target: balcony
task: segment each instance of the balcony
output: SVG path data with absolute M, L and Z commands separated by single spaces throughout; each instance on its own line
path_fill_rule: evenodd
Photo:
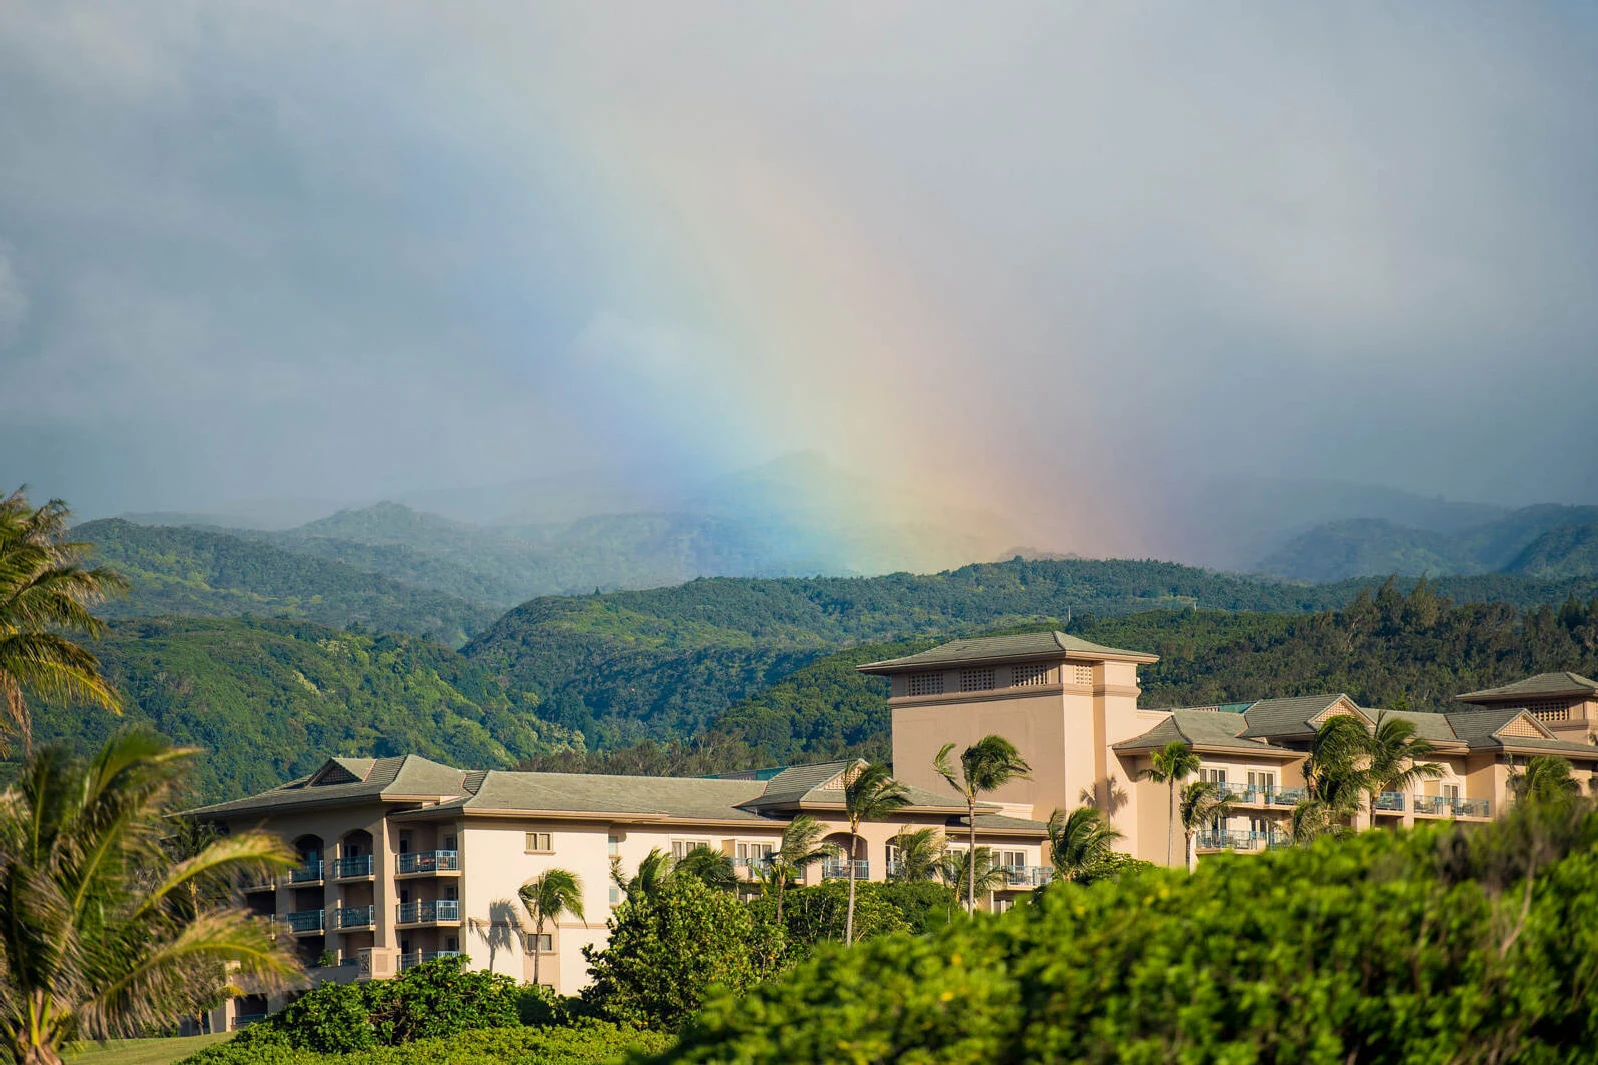
M 1054 874 L 1053 868 L 1045 866 L 1007 866 L 1003 868 L 1006 879 L 1006 887 L 1010 889 L 1024 889 L 1044 886 L 1052 881 Z
M 1307 797 L 1307 790 L 1303 787 L 1296 787 L 1292 788 L 1282 788 L 1268 789 L 1268 801 L 1270 805 L 1279 806 L 1295 806 Z
M 252 1013 L 250 1014 L 239 1014 L 234 1016 L 231 1021 L 230 1026 L 233 1030 L 241 1029 L 258 1022 L 265 1020 L 267 1014 L 263 1013 Z
M 822 863 L 822 873 L 823 879 L 847 879 L 850 875 L 850 866 L 854 867 L 854 876 L 856 880 L 869 880 L 869 862 L 865 860 L 855 860 L 851 862 L 847 861 L 827 861 Z
M 413 852 L 403 853 L 398 856 L 397 876 L 423 876 L 444 873 L 459 873 L 459 851 L 449 850 L 436 850 L 427 852 Z
M 435 960 L 439 958 L 456 957 L 460 955 L 460 951 L 422 951 L 399 955 L 399 970 L 403 972 L 425 962 Z
M 337 859 L 333 864 L 333 877 L 338 880 L 348 880 L 374 877 L 374 859 L 371 854 Z
M 1236 803 L 1255 805 L 1270 805 L 1274 794 L 1279 790 L 1275 785 L 1252 784 L 1236 782 L 1216 782 L 1217 786 L 1223 794 L 1229 797 Z
M 396 923 L 400 925 L 426 925 L 448 923 L 459 923 L 459 902 L 454 899 L 422 902 L 397 904 L 396 909 Z
M 323 863 L 319 860 L 312 860 L 290 871 L 287 877 L 288 882 L 292 884 L 313 884 L 320 883 L 323 879 Z
M 1259 849 L 1263 842 L 1260 834 L 1246 831 L 1205 831 L 1197 834 L 1194 841 L 1196 850 L 1252 850 Z
M 1489 818 L 1491 815 L 1491 800 L 1485 799 L 1456 798 L 1452 802 L 1453 813 L 1458 817 Z
M 1476 799 L 1460 797 L 1417 795 L 1413 797 L 1414 811 L 1417 815 L 1440 817 L 1450 817 L 1487 818 L 1491 816 L 1491 801 L 1487 799 Z
M 362 929 L 369 929 L 373 926 L 375 919 L 375 908 L 371 905 L 356 907 L 345 907 L 336 911 L 338 927 L 343 930 Z
M 288 913 L 276 919 L 294 935 L 320 934 L 324 928 L 324 917 L 325 911 L 321 909 L 315 909 Z
M 1403 793 L 1397 792 L 1384 791 L 1379 793 L 1374 797 L 1373 808 L 1376 812 L 1392 812 L 1403 813 L 1405 806 Z

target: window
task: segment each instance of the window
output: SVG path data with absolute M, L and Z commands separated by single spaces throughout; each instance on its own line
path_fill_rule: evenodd
M 674 860 L 680 860 L 693 850 L 701 847 L 710 849 L 710 840 L 672 840 L 671 845 L 671 852 Z
M 1021 850 L 1003 850 L 998 852 L 998 865 L 1007 868 L 1024 868 L 1028 864 L 1026 852 Z
M 1045 684 L 1048 674 L 1048 666 L 1040 664 L 1012 666 L 1011 670 L 1012 686 L 1029 686 Z
M 1272 790 L 1276 784 L 1276 776 L 1274 772 L 1262 771 L 1248 771 L 1247 780 L 1250 789 Z
M 619 905 L 622 900 L 621 894 L 621 889 L 617 886 L 613 884 L 609 887 L 609 905 L 614 906 Z
M 1450 800 L 1456 800 L 1461 797 L 1459 784 L 1443 784 L 1441 787 L 1441 796 Z
M 458 951 L 459 947 L 458 937 L 450 936 L 445 939 L 445 950 L 450 951 Z
M 1569 704 L 1564 700 L 1537 700 L 1526 702 L 1525 707 L 1537 720 L 1545 722 L 1554 722 L 1570 720 L 1571 716 Z
M 525 837 L 525 850 L 530 853 L 553 853 L 552 836 L 550 832 L 526 832 Z
M 607 836 L 607 851 L 610 856 L 620 856 L 620 838 L 613 834 Z
M 911 675 L 908 679 L 908 691 L 911 696 L 919 696 L 943 694 L 943 675 L 939 673 L 920 673 Z
M 995 687 L 994 676 L 994 670 L 990 668 L 962 670 L 960 676 L 961 692 L 990 690 Z
M 454 851 L 458 849 L 457 844 L 457 837 L 452 834 L 443 836 L 441 850 Z
M 453 884 L 445 886 L 444 896 L 445 900 L 454 901 L 458 901 L 457 887 Z
M 748 843 L 739 842 L 736 846 L 736 857 L 753 865 L 759 865 L 769 856 L 774 853 L 776 848 L 773 844 L 764 842 Z
M 1007 897 L 1000 897 L 993 899 L 992 904 L 994 913 L 1004 913 L 1009 911 L 1015 904 L 1015 900 Z
M 551 933 L 540 934 L 528 933 L 526 937 L 526 948 L 528 953 L 548 953 L 553 951 L 553 937 Z
M 1227 770 L 1224 768 L 1205 768 L 1201 770 L 1201 779 L 1205 781 L 1224 785 L 1227 780 Z
M 1271 823 L 1268 819 L 1261 817 L 1251 817 L 1249 820 L 1249 829 L 1252 835 L 1256 837 L 1269 837 L 1271 834 Z

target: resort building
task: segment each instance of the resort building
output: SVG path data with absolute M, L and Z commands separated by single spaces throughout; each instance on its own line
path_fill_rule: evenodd
M 1287 842 L 1286 824 L 1304 793 L 1303 764 L 1317 729 L 1333 715 L 1351 715 L 1372 729 L 1383 713 L 1336 693 L 1197 707 L 1140 709 L 1138 670 L 1157 656 L 1092 643 L 1058 632 L 953 641 L 916 655 L 859 666 L 861 672 L 889 678 L 894 774 L 909 787 L 910 804 L 887 823 L 864 824 L 861 843 L 851 844 L 843 811 L 844 783 L 857 761 L 795 766 L 709 780 L 456 769 L 421 757 L 329 758 L 316 772 L 255 796 L 201 808 L 194 815 L 234 831 L 263 826 L 294 844 L 302 864 L 288 875 L 245 888 L 246 902 L 297 942 L 306 958 L 339 962 L 317 969 L 318 979 L 382 979 L 440 953 L 465 952 L 474 966 L 530 980 L 537 953 L 541 978 L 566 994 L 587 982 L 583 947 L 602 943 L 610 907 L 621 902 L 611 870 L 630 874 L 653 848 L 678 857 L 699 846 L 727 855 L 747 878 L 776 847 L 785 826 L 803 812 L 823 822 L 841 858 L 811 870 L 807 882 L 848 875 L 847 853 L 860 879 L 881 880 L 892 873 L 895 836 L 927 827 L 940 828 L 955 848 L 966 845 L 966 806 L 932 765 L 946 742 L 960 749 L 992 733 L 1014 742 L 1033 771 L 986 797 L 977 817 L 977 839 L 1008 869 L 1007 886 L 983 901 L 996 910 L 1049 878 L 1045 823 L 1052 812 L 1090 803 L 1106 813 L 1126 853 L 1153 862 L 1182 861 L 1182 832 L 1172 830 L 1170 790 L 1145 778 L 1153 754 L 1179 740 L 1201 756 L 1200 777 L 1220 784 L 1235 800 L 1231 815 L 1204 826 L 1194 839 L 1198 852 L 1261 850 Z M 1465 708 L 1444 714 L 1402 712 L 1432 746 L 1443 774 L 1406 793 L 1379 793 L 1357 815 L 1357 827 L 1432 819 L 1488 820 L 1510 802 L 1512 773 L 1533 756 L 1557 753 L 1570 761 L 1584 788 L 1598 775 L 1598 684 L 1573 674 L 1551 674 L 1458 697 Z M 535 936 L 516 894 L 520 885 L 555 866 L 581 878 L 586 921 L 565 916 Z M 249 996 L 219 1009 L 212 1026 L 242 1023 L 280 1004 Z

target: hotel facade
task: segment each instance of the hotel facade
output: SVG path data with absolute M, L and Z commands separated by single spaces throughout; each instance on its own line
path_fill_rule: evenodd
M 818 818 L 840 857 L 809 870 L 806 883 L 847 876 L 850 844 L 842 800 L 850 762 L 794 766 L 723 779 L 660 778 L 457 769 L 416 756 L 390 758 L 329 758 L 314 773 L 255 796 L 200 808 L 191 814 L 233 832 L 263 826 L 294 845 L 301 864 L 288 874 L 244 888 L 245 905 L 274 921 L 308 961 L 338 961 L 314 970 L 317 980 L 382 979 L 439 954 L 465 953 L 473 966 L 531 980 L 535 953 L 545 982 L 568 994 L 587 983 L 583 946 L 602 945 L 610 909 L 621 900 L 611 869 L 630 874 L 653 848 L 678 857 L 701 845 L 728 856 L 746 879 L 779 842 L 783 829 L 800 813 Z M 1017 745 L 1033 772 L 986 797 L 976 819 L 977 838 L 1007 870 L 1006 886 L 984 900 L 996 910 L 1050 878 L 1045 822 L 1052 811 L 1092 803 L 1121 831 L 1120 850 L 1150 862 L 1165 863 L 1171 830 L 1168 788 L 1143 779 L 1153 753 L 1178 739 L 1201 757 L 1200 778 L 1215 781 L 1234 797 L 1233 813 L 1196 836 L 1198 853 L 1263 850 L 1286 843 L 1286 823 L 1304 792 L 1302 765 L 1316 728 L 1334 714 L 1349 714 L 1372 726 L 1380 713 L 1338 693 L 1203 707 L 1139 709 L 1138 667 L 1158 659 L 1051 632 L 950 642 L 917 655 L 859 666 L 890 681 L 894 773 L 909 789 L 910 804 L 889 822 L 865 824 L 851 857 L 858 878 L 879 881 L 894 874 L 894 837 L 932 826 L 963 847 L 969 827 L 965 805 L 932 766 L 945 742 L 961 748 L 995 732 Z M 1514 767 L 1541 753 L 1567 757 L 1585 788 L 1598 772 L 1598 684 L 1574 674 L 1547 674 L 1503 687 L 1459 695 L 1460 709 L 1445 714 L 1403 713 L 1434 747 L 1444 775 L 1407 793 L 1382 793 L 1358 818 L 1359 827 L 1440 819 L 1486 821 L 1505 808 Z M 536 937 L 516 895 L 521 884 L 556 866 L 582 879 L 585 920 L 564 916 Z M 258 995 L 228 1001 L 212 1018 L 213 1030 L 236 1026 L 282 1005 Z

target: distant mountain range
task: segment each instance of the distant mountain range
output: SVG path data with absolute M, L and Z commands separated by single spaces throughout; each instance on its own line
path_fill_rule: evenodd
M 1324 582 L 1378 574 L 1441 575 L 1511 574 L 1540 579 L 1557 579 L 1598 575 L 1598 506 L 1539 505 L 1516 510 L 1446 531 L 1408 526 L 1384 519 L 1366 518 L 1328 522 L 1305 531 L 1267 555 L 1256 568 L 1264 574 Z

